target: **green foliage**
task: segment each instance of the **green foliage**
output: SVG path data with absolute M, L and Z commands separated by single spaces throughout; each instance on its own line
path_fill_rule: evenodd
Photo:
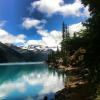
M 7 57 L 5 52 L 3 52 L 5 51 L 0 48 L 0 63 L 7 62 Z
M 63 61 L 63 65 L 65 65 L 65 67 L 68 63 L 68 59 L 67 56 L 64 56 L 62 57 Z
M 53 64 L 56 60 L 56 56 L 54 51 L 51 51 L 53 52 L 49 54 L 48 57 L 48 62 L 53 62 Z
M 79 32 L 81 33 L 77 33 L 78 35 L 78 37 L 68 38 L 66 38 L 66 39 L 62 41 L 61 46 L 62 44 L 62 50 L 66 50 L 66 52 L 71 51 L 69 52 L 74 51 L 81 47 L 85 47 L 86 48 L 88 44 L 88 38 L 84 38 L 85 33 Z
M 88 33 L 89 44 L 88 46 L 86 58 L 86 64 L 90 67 L 88 67 L 90 70 L 92 76 L 95 76 L 96 74 L 97 78 L 99 78 L 100 72 L 100 0 L 82 0 L 82 2 L 85 6 L 87 5 L 89 6 L 89 10 L 91 14 L 91 17 L 83 24 L 86 26 Z
M 67 64 L 68 60 L 68 57 L 74 53 L 75 51 L 81 47 L 84 47 L 86 50 L 87 51 L 85 57 L 85 62 L 84 62 L 87 66 L 90 72 L 90 74 L 92 77 L 100 79 L 99 74 L 100 76 L 100 0 L 81 0 L 84 5 L 85 6 L 89 5 L 89 9 L 91 16 L 91 17 L 86 20 L 83 24 L 83 25 L 87 28 L 77 33 L 74 33 L 74 37 L 69 37 L 63 38 L 63 39 L 61 43 L 61 52 L 56 54 L 53 58 L 55 60 L 58 56 L 60 53 L 60 57 L 64 59 L 63 60 L 64 64 Z

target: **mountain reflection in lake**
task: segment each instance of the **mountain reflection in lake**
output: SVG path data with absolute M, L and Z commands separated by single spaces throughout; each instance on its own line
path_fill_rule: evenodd
M 49 100 L 50 100 L 50 96 L 52 98 L 54 94 L 54 93 L 63 88 L 64 88 L 63 76 L 64 76 L 63 74 L 59 74 L 56 70 L 49 68 L 48 67 L 45 63 L 39 63 L 35 64 L 29 63 L 31 64 L 18 64 L 0 65 L 0 100 L 32 100 L 43 100 L 44 96 L 44 95 L 48 95 Z

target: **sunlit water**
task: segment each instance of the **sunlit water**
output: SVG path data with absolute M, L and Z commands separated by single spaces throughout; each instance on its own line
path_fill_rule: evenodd
M 48 100 L 50 100 L 55 97 L 54 96 L 55 92 L 56 92 L 64 88 L 64 79 L 65 75 L 62 73 L 58 72 L 58 71 L 48 67 L 45 63 L 41 62 L 36 62 L 32 63 L 20 63 L 12 64 L 14 63 L 5 64 L 1 64 L 0 67 L 0 100 L 43 100 L 44 96 L 47 96 L 48 98 Z

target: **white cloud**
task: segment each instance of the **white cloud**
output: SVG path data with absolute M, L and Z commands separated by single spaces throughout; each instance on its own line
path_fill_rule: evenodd
M 28 40 L 27 43 L 27 45 L 32 45 L 36 46 L 37 45 L 41 45 L 45 46 L 45 43 L 41 40 Z
M 0 41 L 3 43 L 20 43 L 20 42 L 24 43 L 25 41 L 26 36 L 24 34 L 20 34 L 15 36 L 16 35 L 13 35 L 5 30 L 1 28 L 0 29 Z
M 90 17 L 89 6 L 86 6 L 84 10 L 82 15 L 88 17 Z
M 61 32 L 59 31 L 53 30 L 49 32 L 47 31 L 49 30 L 44 29 L 44 26 L 46 22 L 45 20 L 39 20 L 35 19 L 25 18 L 22 24 L 24 28 L 25 27 L 27 29 L 29 29 L 33 27 L 36 28 L 37 33 L 40 35 L 41 35 L 41 40 L 29 40 L 27 41 L 27 45 L 41 45 L 51 47 L 57 47 L 58 44 L 59 46 L 60 41 L 61 43 L 62 37 Z
M 48 30 L 44 29 L 42 25 L 40 26 L 43 28 L 39 29 L 41 28 L 38 29 L 39 28 L 35 28 L 37 29 L 37 33 L 40 35 L 41 35 L 41 40 L 29 40 L 27 41 L 27 45 L 39 45 L 51 47 L 55 47 L 60 46 L 60 44 L 62 40 L 62 35 L 61 31 L 53 30 L 52 29 L 49 33 Z M 69 31 L 71 36 L 73 36 L 74 31 L 75 32 L 79 32 L 81 30 L 86 28 L 82 25 L 81 21 L 80 23 L 73 24 L 69 26 Z M 39 25 L 35 26 L 37 27 Z M 40 20 L 39 22 L 41 22 Z
M 38 34 L 41 35 L 41 40 L 29 40 L 27 41 L 27 45 L 39 45 L 51 47 L 55 47 L 60 46 L 60 44 L 62 40 L 62 32 L 60 31 L 55 30 L 51 30 L 49 33 L 48 30 L 44 29 L 43 24 L 44 26 L 46 21 L 44 20 L 40 20 L 34 19 L 26 18 L 23 23 L 23 26 L 27 29 L 32 28 L 30 27 L 35 27 L 37 31 Z M 80 23 L 73 24 L 69 26 L 69 31 L 72 37 L 73 35 L 74 32 L 78 32 L 83 29 L 84 29 L 86 28 L 82 25 L 81 21 Z M 87 10 L 84 12 L 88 13 Z M 41 25 L 39 24 L 44 23 Z M 88 9 L 88 8 L 89 7 L 85 8 Z
M 38 45 L 38 40 L 28 40 L 27 43 L 29 45 Z
M 62 39 L 62 33 L 60 31 L 52 30 L 53 31 L 49 32 L 48 36 L 42 37 L 42 40 L 47 46 L 52 47 L 58 47 L 56 46 L 60 45 L 60 43 Z
M 60 31 L 54 30 L 53 30 L 49 32 L 47 30 L 43 29 L 39 29 L 38 31 L 37 29 L 37 33 L 41 35 L 42 36 L 41 40 L 29 40 L 27 41 L 27 45 L 39 45 L 51 47 L 55 47 L 59 46 L 61 41 L 62 41 L 62 33 Z M 0 41 L 4 43 L 17 43 L 21 42 L 24 43 L 25 42 L 25 38 L 26 36 L 22 34 L 20 34 L 16 36 L 13 35 L 2 29 L 0 29 Z M 80 23 L 73 24 L 69 26 L 69 31 L 71 35 L 72 36 L 74 32 L 78 32 L 83 29 L 84 29 L 86 28 L 82 25 L 81 21 Z
M 39 0 L 41 1 L 36 1 L 31 4 L 33 8 L 37 8 L 40 12 L 44 13 L 48 13 L 46 14 L 50 15 L 54 13 L 57 12 L 61 4 L 63 4 L 63 1 L 61 0 Z
M 60 41 L 61 43 L 62 37 L 61 32 L 56 30 L 53 30 L 49 32 L 45 29 L 44 30 L 42 25 L 41 24 L 41 28 L 38 28 L 40 23 L 41 23 L 45 20 L 40 21 L 40 20 L 37 21 L 36 19 L 35 21 L 28 19 L 26 19 L 24 23 L 24 25 L 27 25 L 25 26 L 26 28 L 35 27 L 37 29 L 37 33 L 41 35 L 42 36 L 41 40 L 29 40 L 27 41 L 27 45 L 41 45 L 51 47 L 57 47 L 57 45 L 59 45 Z M 25 40 L 26 36 L 23 34 L 16 35 L 16 36 L 12 34 L 1 28 L 0 29 L 0 41 L 3 43 L 23 43 L 27 40 Z M 31 23 L 36 22 L 33 24 Z
M 46 23 L 46 21 L 44 20 L 39 20 L 32 18 L 24 18 L 22 25 L 24 28 L 29 29 L 33 27 L 35 27 L 37 29 L 41 29 L 43 25 L 41 25 Z
M 42 36 L 48 36 L 49 35 L 48 31 L 43 29 L 39 29 L 38 31 L 37 29 L 37 33 L 41 35 Z
M 57 47 L 58 44 L 59 46 L 60 41 L 61 43 L 62 37 L 61 32 L 59 31 L 53 30 L 49 32 L 47 31 L 49 30 L 44 29 L 44 26 L 46 21 L 44 20 L 40 20 L 34 19 L 26 18 L 23 23 L 23 26 L 27 29 L 32 28 L 30 27 L 35 27 L 37 30 L 37 32 L 40 36 L 41 34 L 41 40 L 29 40 L 27 41 L 27 45 L 41 45 L 51 47 Z M 44 23 L 41 25 L 39 24 Z
M 27 42 L 29 46 L 30 45 L 41 45 L 51 47 L 55 47 L 59 46 L 62 39 L 62 33 L 59 31 L 53 30 L 49 32 L 46 30 L 39 30 L 37 31 L 39 35 L 40 34 L 42 37 L 42 39 L 40 40 L 30 40 Z
M 78 32 L 84 29 L 85 29 L 85 25 L 84 27 L 81 22 L 79 23 L 73 24 L 69 26 L 69 32 L 72 37 L 73 35 L 74 32 Z
M 83 3 L 82 5 L 80 0 L 75 0 L 75 2 L 71 4 L 66 4 L 65 5 L 64 0 L 38 0 L 40 1 L 35 1 L 32 3 L 31 4 L 32 8 L 35 9 L 36 9 L 41 12 L 44 13 L 48 14 L 48 16 L 51 16 L 53 14 L 58 13 L 64 16 L 74 15 L 75 16 L 79 16 L 84 15 L 85 16 L 86 15 L 87 17 L 86 13 L 88 13 L 84 11 L 88 8 L 85 8 L 83 5 Z M 82 14 L 81 9 L 83 9 L 84 10 Z
M 0 21 L 0 28 L 4 26 L 6 22 L 7 21 Z
M 29 40 L 28 43 L 29 45 L 33 44 L 31 45 L 41 45 L 51 47 L 55 47 L 60 46 L 60 44 L 62 40 L 62 33 L 60 31 L 54 30 L 53 30 L 49 32 L 46 30 L 40 30 L 42 31 L 38 30 L 38 35 L 39 33 L 42 37 L 42 39 L 40 40 Z M 70 36 L 74 36 L 73 35 L 74 32 L 78 32 L 84 29 L 85 29 L 85 25 L 84 27 L 81 22 L 79 23 L 73 24 L 68 27 L 69 29 Z

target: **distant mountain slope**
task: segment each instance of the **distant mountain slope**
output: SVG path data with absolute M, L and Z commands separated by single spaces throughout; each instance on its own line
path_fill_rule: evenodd
M 11 48 L 2 43 L 0 43 L 0 62 L 10 62 L 21 61 L 22 58 L 23 60 L 23 55 Z
M 33 51 L 25 49 L 22 49 L 18 47 L 14 46 L 13 45 L 9 46 L 0 42 L 0 63 L 9 62 L 16 62 L 31 61 L 43 61 L 47 59 L 47 55 L 48 51 L 47 52 L 45 51 L 46 52 L 42 51 Z

